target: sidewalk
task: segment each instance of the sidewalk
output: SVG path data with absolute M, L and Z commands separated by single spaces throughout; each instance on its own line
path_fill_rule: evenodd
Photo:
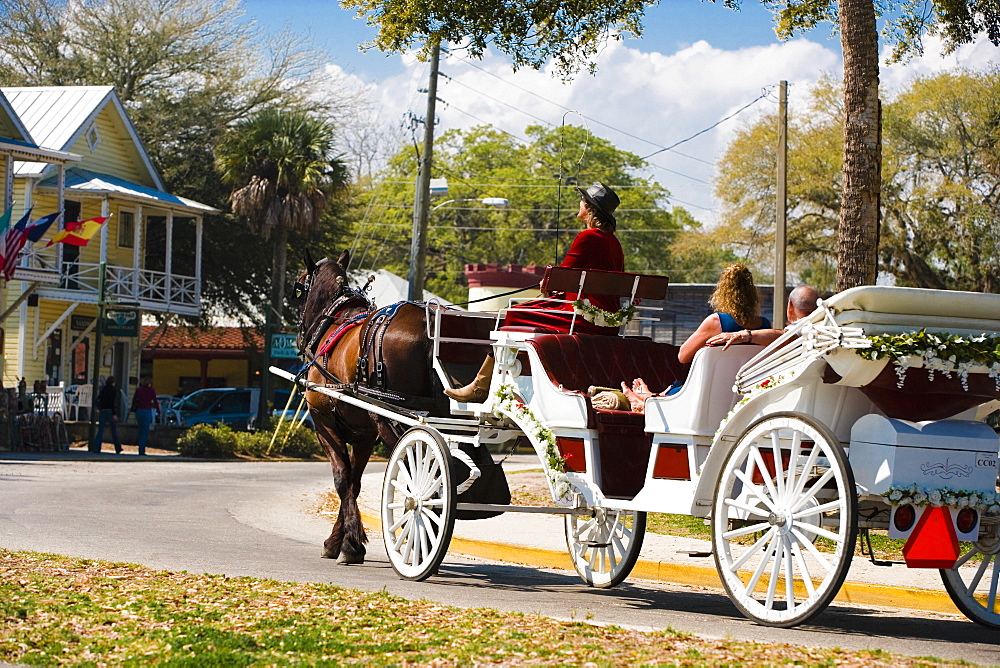
M 573 569 L 565 542 L 562 516 L 509 512 L 490 519 L 456 522 L 449 551 L 464 555 L 543 568 Z M 908 569 L 905 565 L 875 566 L 867 558 L 855 556 L 846 580 L 836 600 L 842 603 L 860 606 L 882 606 L 961 615 L 945 591 L 937 569 Z M 628 579 L 723 589 L 716 571 L 709 541 L 646 532 L 639 560 Z M 380 505 L 383 473 L 365 473 L 359 504 L 370 539 L 380 538 Z M 516 455 L 504 462 L 505 472 L 539 468 L 535 455 Z
M 122 454 L 115 453 L 113 443 L 104 443 L 101 453 L 91 453 L 85 445 L 73 446 L 66 450 L 54 451 L 3 451 L 0 458 L 7 460 L 28 460 L 49 459 L 83 461 L 85 460 L 98 461 L 133 459 L 139 459 L 137 446 L 124 444 Z M 145 456 L 141 460 L 174 459 L 179 457 L 177 451 L 147 447 Z

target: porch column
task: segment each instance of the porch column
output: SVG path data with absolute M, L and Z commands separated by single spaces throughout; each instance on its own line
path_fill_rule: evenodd
M 101 234 L 101 241 L 99 261 L 101 263 L 107 263 L 108 237 L 108 226 L 106 222 L 102 227 Z M 110 214 L 109 200 L 106 196 L 102 198 L 101 215 L 103 217 L 108 217 Z
M 4 155 L 5 161 L 4 173 L 5 191 L 5 196 L 2 205 L 3 212 L 12 204 L 13 192 L 13 172 L 14 160 L 12 154 L 8 153 Z
M 209 360 L 204 357 L 199 360 L 200 362 L 200 389 L 203 389 L 207 387 L 208 370 Z
M 137 300 L 139 299 L 140 287 L 140 273 L 142 265 L 142 255 L 141 251 L 142 235 L 142 231 L 146 221 L 142 204 L 136 206 L 136 217 L 134 223 L 133 254 L 133 269 L 131 285 L 132 297 Z
M 174 214 L 172 210 L 168 210 L 166 219 L 165 258 L 165 265 L 164 270 L 166 275 L 165 279 L 166 283 L 166 299 L 168 304 L 173 303 L 174 289 L 174 283 L 172 275 L 172 255 L 173 249 L 172 245 L 173 235 L 173 220 Z
M 57 163 L 57 210 L 61 212 L 63 211 L 65 204 L 65 174 L 66 170 L 65 163 Z M 63 223 L 65 223 L 65 219 L 63 219 Z
M 201 266 L 202 250 L 203 246 L 202 241 L 203 219 L 200 215 L 195 219 L 196 229 L 196 247 L 195 270 L 196 287 L 199 298 L 200 301 L 201 274 L 202 276 Z

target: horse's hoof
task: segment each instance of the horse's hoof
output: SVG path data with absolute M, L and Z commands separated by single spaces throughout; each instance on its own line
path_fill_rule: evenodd
M 363 564 L 365 555 L 362 553 L 349 553 L 342 550 L 340 555 L 337 559 L 338 564 L 346 565 Z

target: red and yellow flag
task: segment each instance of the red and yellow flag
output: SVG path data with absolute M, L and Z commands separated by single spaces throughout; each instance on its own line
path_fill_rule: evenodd
M 47 247 L 59 242 L 81 247 L 86 245 L 106 221 L 109 217 L 97 217 L 84 221 L 67 223 L 65 229 L 55 234 L 48 243 Z

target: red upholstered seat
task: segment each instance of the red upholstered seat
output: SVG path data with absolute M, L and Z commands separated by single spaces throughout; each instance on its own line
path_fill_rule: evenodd
M 552 382 L 566 389 L 585 393 L 590 385 L 617 387 L 623 381 L 629 382 L 636 377 L 644 378 L 653 392 L 663 391 L 676 380 L 685 380 L 689 366 L 680 363 L 677 358 L 679 347 L 644 339 L 579 335 L 553 334 L 538 336 L 526 342 L 536 350 Z
M 538 336 L 527 341 L 537 352 L 551 382 L 568 390 L 585 394 L 590 385 L 618 387 L 622 381 L 629 382 L 641 376 L 653 391 L 663 391 L 676 380 L 684 381 L 689 368 L 677 359 L 678 347 L 649 340 L 599 336 L 555 334 Z M 652 437 L 644 431 L 645 420 L 642 414 L 626 411 L 594 409 L 588 398 L 589 427 L 597 430 L 601 459 L 601 489 L 606 496 L 616 498 L 633 498 L 642 486 Z

